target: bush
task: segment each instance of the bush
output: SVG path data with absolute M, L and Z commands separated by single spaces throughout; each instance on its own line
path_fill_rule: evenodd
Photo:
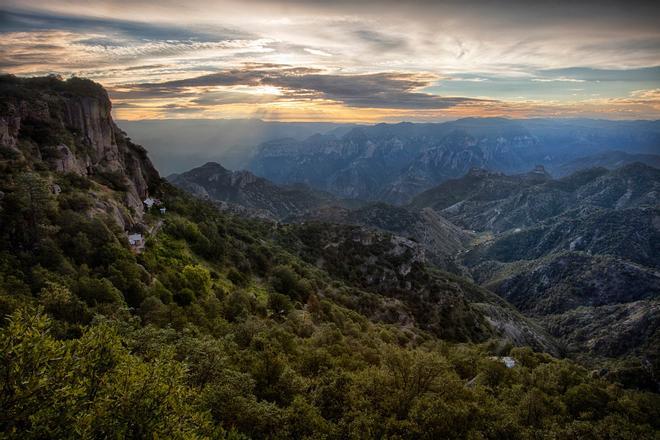
M 278 315 L 285 316 L 292 310 L 293 310 L 293 306 L 289 297 L 285 295 L 274 292 L 269 294 L 268 301 L 268 307 L 273 313 Z
M 247 285 L 248 281 L 248 279 L 244 274 L 233 268 L 232 268 L 228 271 L 227 275 L 227 279 L 237 286 L 243 286 Z

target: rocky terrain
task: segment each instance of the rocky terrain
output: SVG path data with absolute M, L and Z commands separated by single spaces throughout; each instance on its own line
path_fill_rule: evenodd
M 660 170 L 640 163 L 634 163 L 612 170 L 601 168 L 586 169 L 556 180 L 545 177 L 537 180 L 476 170 L 459 179 L 449 181 L 416 197 L 409 209 L 433 209 L 456 225 L 481 233 L 469 250 L 460 256 L 460 261 L 467 266 L 475 281 L 498 294 L 529 316 L 536 317 L 555 336 L 561 338 L 575 355 L 608 358 L 638 356 L 652 366 L 650 375 L 654 375 L 658 368 L 657 348 L 660 340 L 657 307 L 660 296 L 660 212 L 659 208 Z M 625 346 L 618 345 L 624 338 L 627 334 Z M 585 324 L 592 315 L 594 320 Z

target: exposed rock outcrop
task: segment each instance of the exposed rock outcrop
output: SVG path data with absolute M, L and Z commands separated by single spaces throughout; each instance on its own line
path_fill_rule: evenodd
M 105 90 L 100 85 L 88 80 L 73 78 L 64 81 L 55 77 L 21 79 L 6 74 L 0 78 L 0 94 L 2 101 L 0 108 L 0 147 L 4 150 L 23 158 L 30 167 L 39 162 L 45 163 L 54 171 L 89 176 L 122 190 L 125 195 L 124 204 L 130 208 L 135 219 L 125 219 L 131 222 L 140 218 L 143 212 L 142 200 L 155 188 L 160 180 L 159 176 L 142 147 L 133 143 L 115 124 L 111 115 L 111 103 Z

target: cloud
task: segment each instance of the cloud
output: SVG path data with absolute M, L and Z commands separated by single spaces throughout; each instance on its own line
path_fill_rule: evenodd
M 403 49 L 409 46 L 407 40 L 401 36 L 391 35 L 385 33 L 367 29 L 359 29 L 353 31 L 353 35 L 364 42 L 365 42 L 374 49 L 380 51 L 389 51 Z
M 546 78 L 552 81 L 622 81 L 653 81 L 657 82 L 660 81 L 660 66 L 631 69 L 600 69 L 585 67 L 576 67 L 556 69 L 546 69 L 537 71 L 537 74 Z
M 218 92 L 205 93 L 191 101 L 194 104 L 200 106 L 211 106 L 233 104 L 241 103 L 250 104 L 257 104 L 273 102 L 277 99 L 277 95 L 271 94 L 258 94 L 229 91 L 222 91 Z
M 571 78 L 562 77 L 559 77 L 555 78 L 532 78 L 531 81 L 536 82 L 583 82 L 586 80 Z
M 166 82 L 128 85 L 111 91 L 111 96 L 123 99 L 134 98 L 178 96 L 195 93 L 191 89 L 206 89 L 214 87 L 242 86 L 249 87 L 272 87 L 282 90 L 278 100 L 328 100 L 342 103 L 349 107 L 411 109 L 442 109 L 468 102 L 480 102 L 481 100 L 459 97 L 444 97 L 418 91 L 433 83 L 438 77 L 429 74 L 413 73 L 385 72 L 365 74 L 343 74 L 327 73 L 318 69 L 268 65 L 264 67 L 256 65 L 240 69 L 229 70 L 207 75 Z
M 311 54 L 314 55 L 326 57 L 330 57 L 333 55 L 329 53 L 318 49 L 308 48 L 307 48 L 302 49 L 306 52 Z

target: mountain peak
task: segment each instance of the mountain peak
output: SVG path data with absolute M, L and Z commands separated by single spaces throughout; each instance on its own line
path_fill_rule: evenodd
M 207 162 L 199 168 L 214 168 L 220 169 L 225 171 L 229 171 L 219 163 L 214 161 L 210 161 L 208 162 Z
M 523 177 L 522 178 L 535 181 L 544 182 L 552 179 L 552 177 L 546 170 L 544 166 L 539 164 L 535 166 L 532 170 L 520 176 Z

